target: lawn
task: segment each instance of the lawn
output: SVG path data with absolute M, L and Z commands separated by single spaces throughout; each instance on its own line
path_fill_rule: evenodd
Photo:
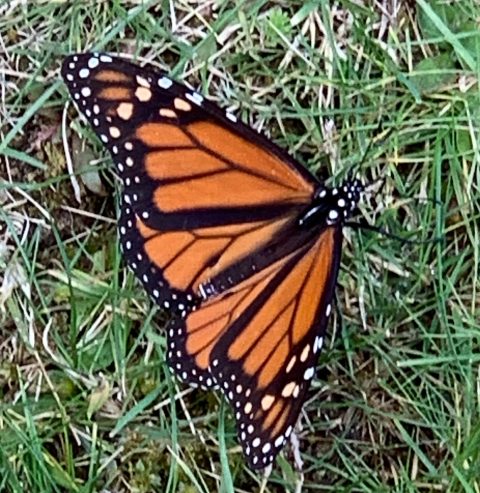
M 477 1 L 321 0 L 268 1 L 26 2 L 0 1 L 0 492 L 301 492 L 480 492 L 480 211 L 479 118 L 480 6 Z M 167 369 L 165 327 L 171 315 L 154 305 L 121 258 L 116 229 L 120 187 L 109 155 L 69 101 L 59 70 L 65 55 L 98 49 L 152 65 L 183 81 L 276 142 L 330 185 L 338 183 L 354 168 L 371 187 L 357 219 L 378 227 L 379 231 L 346 227 L 342 263 L 328 338 L 318 362 L 318 370 L 295 432 L 303 468 L 297 471 L 291 445 L 287 445 L 268 476 L 249 470 L 236 437 L 234 417 L 219 393 L 191 389 L 177 382 Z

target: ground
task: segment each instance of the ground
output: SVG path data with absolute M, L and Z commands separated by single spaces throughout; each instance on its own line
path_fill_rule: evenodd
M 479 109 L 480 7 L 475 0 L 459 1 L 251 1 L 121 2 L 0 2 L 0 419 L 0 492 L 76 492 L 343 491 L 356 492 L 479 491 L 480 327 L 480 176 L 478 138 Z M 346 228 L 343 258 L 329 340 L 318 362 L 318 373 L 296 429 L 304 471 L 295 471 L 291 448 L 286 448 L 267 479 L 247 469 L 235 436 L 233 416 L 218 394 L 184 388 L 170 376 L 165 364 L 165 326 L 170 314 L 157 310 L 121 260 L 116 231 L 119 186 L 109 157 L 69 101 L 59 74 L 60 63 L 68 53 L 94 49 L 118 53 L 158 67 L 191 86 L 274 140 L 329 184 L 338 183 L 353 168 L 374 188 L 362 205 L 360 217 L 384 232 Z

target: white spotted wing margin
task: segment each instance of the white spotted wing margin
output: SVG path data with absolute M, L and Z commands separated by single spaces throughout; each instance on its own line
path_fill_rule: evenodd
M 123 185 L 119 223 L 119 235 L 122 252 L 129 266 L 158 305 L 178 313 L 183 313 L 192 308 L 194 295 L 190 290 L 179 290 L 170 285 L 161 272 L 150 259 L 145 249 L 145 239 L 139 228 L 139 221 L 146 222 L 151 212 L 151 202 L 148 193 L 152 187 L 144 165 L 144 157 L 147 150 L 135 135 L 135 130 L 143 123 L 154 119 L 160 121 L 169 119 L 159 114 L 159 108 L 168 107 L 179 94 L 184 99 L 187 88 L 169 79 L 165 74 L 135 65 L 116 57 L 100 53 L 82 53 L 68 56 L 63 62 L 61 73 L 75 104 L 110 153 L 116 169 Z
M 315 368 L 325 335 L 338 273 L 341 248 L 341 228 L 329 228 L 307 249 L 303 248 L 270 275 L 259 272 L 251 290 L 241 284 L 216 298 L 207 300 L 184 318 L 172 321 L 168 338 L 168 363 L 184 382 L 205 387 L 218 385 L 230 405 L 237 424 L 237 434 L 250 467 L 254 469 L 262 469 L 270 465 L 287 441 L 293 430 L 315 373 Z M 220 331 L 218 324 L 226 315 L 228 320 Z M 303 269 L 307 277 L 299 280 L 298 269 Z M 317 291 L 310 296 L 310 289 L 314 284 Z M 201 361 L 208 352 L 208 365 Z M 323 236 L 329 236 L 331 241 L 323 241 Z M 321 264 L 329 266 L 326 273 Z M 199 335 L 204 341 L 195 342 Z M 236 313 L 237 307 L 241 307 L 241 313 Z M 301 286 L 297 291 L 295 283 Z M 278 303 L 281 298 L 285 303 Z

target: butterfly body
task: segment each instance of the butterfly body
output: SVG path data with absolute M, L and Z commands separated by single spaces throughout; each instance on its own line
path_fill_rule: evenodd
M 283 150 L 212 103 L 162 73 L 106 55 L 89 53 L 69 56 L 64 62 L 61 73 L 78 107 L 111 154 L 123 184 L 119 232 L 124 258 L 157 304 L 176 313 L 167 329 L 168 364 L 182 380 L 194 386 L 220 388 L 232 407 L 237 423 L 238 435 L 250 467 L 261 468 L 270 465 L 290 435 L 306 396 L 325 334 L 339 268 L 344 223 L 355 211 L 363 189 L 360 181 L 348 181 L 336 188 L 327 188 Z

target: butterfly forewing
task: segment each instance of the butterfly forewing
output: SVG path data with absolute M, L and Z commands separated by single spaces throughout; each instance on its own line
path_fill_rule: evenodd
M 124 185 L 120 231 L 121 244 L 127 261 L 149 292 L 160 305 L 182 312 L 191 307 L 202 285 L 270 242 L 272 237 L 288 223 L 292 225 L 311 200 L 316 180 L 290 159 L 280 159 L 281 150 L 268 141 L 203 99 L 200 95 L 169 79 L 165 74 L 137 66 L 108 55 L 83 54 L 67 57 L 62 68 L 62 74 L 76 103 L 112 156 Z M 216 290 L 225 289 L 239 280 L 233 275 L 216 283 Z

